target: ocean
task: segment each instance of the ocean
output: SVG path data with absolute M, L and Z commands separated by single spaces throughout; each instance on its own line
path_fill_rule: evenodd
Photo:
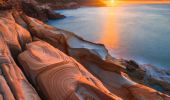
M 101 43 L 105 45 L 113 57 L 121 58 L 130 59 L 134 60 L 141 64 L 151 64 L 155 66 L 167 69 L 170 69 L 170 5 L 120 5 L 122 6 L 108 7 L 84 7 L 76 9 L 58 10 L 56 11 L 66 16 L 66 18 L 58 20 L 49 20 L 47 23 L 50 25 L 73 32 L 79 36 L 80 36 L 87 40 L 97 43 Z

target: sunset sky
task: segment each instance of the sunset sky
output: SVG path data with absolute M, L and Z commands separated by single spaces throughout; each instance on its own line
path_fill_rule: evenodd
M 106 0 L 104 1 L 107 5 L 111 5 L 120 3 L 127 4 L 127 3 L 134 4 L 170 4 L 170 0 Z

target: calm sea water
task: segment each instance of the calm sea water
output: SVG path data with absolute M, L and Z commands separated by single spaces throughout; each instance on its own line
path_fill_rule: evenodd
M 152 64 L 164 68 L 170 69 L 170 5 L 125 5 L 127 6 L 107 7 L 98 7 L 82 8 L 71 10 L 64 10 L 56 11 L 68 17 L 60 20 L 49 20 L 48 24 L 64 29 L 74 32 L 78 35 L 83 37 L 83 38 L 93 42 L 105 44 L 109 51 L 114 57 L 130 59 L 133 59 L 142 64 Z

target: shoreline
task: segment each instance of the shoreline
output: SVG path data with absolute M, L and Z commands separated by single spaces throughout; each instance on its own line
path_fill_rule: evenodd
M 28 100 L 26 99 L 35 100 L 57 100 L 69 99 L 78 100 L 84 99 L 107 100 L 129 100 L 133 99 L 136 100 L 155 98 L 159 100 L 169 99 L 170 97 L 167 91 L 162 91 L 162 93 L 154 89 L 142 84 L 132 80 L 132 78 L 137 79 L 142 82 L 145 80 L 156 83 L 161 83 L 160 85 L 169 90 L 169 84 L 167 84 L 167 81 L 162 81 L 155 79 L 154 74 L 150 73 L 148 75 L 148 68 L 144 69 L 138 64 L 134 61 L 127 61 L 123 59 L 118 59 L 114 58 L 109 54 L 107 49 L 103 44 L 99 44 L 88 41 L 76 35 L 75 33 L 64 30 L 45 24 L 44 22 L 32 17 L 28 16 L 30 12 L 35 17 L 43 17 L 38 15 L 43 15 L 44 19 L 48 19 L 52 17 L 49 9 L 43 8 L 35 7 L 36 10 L 28 11 L 27 7 L 30 7 L 30 3 L 24 4 L 26 8 L 25 11 L 17 1 L 16 4 L 12 4 L 12 9 L 7 7 L 14 2 L 9 1 L 3 1 L 0 7 L 1 10 L 0 17 L 0 70 L 2 73 L 0 75 L 0 83 L 1 91 L 0 95 L 4 98 L 8 100 Z M 157 70 L 162 74 L 170 74 L 168 73 Z M 151 70 L 155 70 L 153 66 Z M 31 4 L 32 7 L 36 6 Z
M 121 61 L 119 63 L 123 62 L 123 64 L 121 65 L 124 66 L 127 64 L 125 63 L 124 62 L 131 62 L 132 60 L 133 64 L 137 67 L 135 68 L 128 68 L 131 70 L 136 70 L 132 72 L 134 72 L 134 73 L 128 73 L 128 75 L 130 75 L 133 80 L 145 85 L 149 86 L 162 92 L 162 91 L 166 90 L 168 95 L 169 94 L 170 96 L 170 87 L 168 86 L 168 91 L 165 89 L 167 89 L 167 85 L 169 85 L 170 85 L 170 81 L 167 80 L 170 79 L 170 69 L 168 69 L 156 66 L 153 64 L 136 62 L 138 60 L 132 59 L 128 59 L 128 60 L 123 57 L 122 58 L 118 58 L 114 56 L 112 56 L 111 55 L 108 50 L 104 45 L 105 44 L 100 43 L 96 43 L 88 41 L 89 42 L 95 44 L 103 45 L 104 47 L 107 51 L 109 56 L 110 56 L 113 58 L 119 60 L 117 61 Z M 82 38 L 84 37 L 78 36 L 80 35 L 74 34 L 83 40 L 83 41 L 87 41 L 86 40 Z M 156 81 L 154 82 L 148 82 L 149 79 L 150 80 Z M 136 77 L 135 74 L 137 73 L 140 74 Z M 160 77 L 164 78 L 162 79 L 162 81 Z M 66 9 L 62 9 L 60 10 L 64 10 Z M 159 72 L 163 72 L 162 74 Z M 142 77 L 144 78 L 142 79 L 140 79 Z M 138 71 L 140 72 L 135 72 L 136 71 Z M 89 6 L 84 6 L 87 7 Z M 78 9 L 80 8 L 75 8 Z M 53 10 L 56 11 L 58 10 Z M 151 68 L 148 67 L 150 66 Z M 153 75 L 156 74 L 158 75 Z M 69 8 L 68 10 L 70 10 Z M 139 77 L 137 77 L 140 76 L 140 78 Z M 148 80 L 146 80 L 147 78 Z M 140 81 L 142 80 L 142 82 Z M 67 19 L 67 16 L 66 17 Z M 161 76 L 158 76 L 159 75 Z M 166 79 L 167 78 L 169 79 Z M 166 86 L 163 86 L 164 85 Z

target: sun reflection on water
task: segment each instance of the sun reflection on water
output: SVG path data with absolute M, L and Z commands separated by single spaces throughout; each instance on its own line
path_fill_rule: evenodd
M 100 34 L 102 34 L 102 37 L 97 41 L 104 44 L 108 47 L 107 48 L 113 49 L 114 48 L 116 49 L 118 47 L 119 43 L 119 35 L 117 31 L 118 27 L 117 29 L 116 21 L 116 17 L 114 11 L 116 9 L 106 9 L 108 10 L 104 10 L 102 15 L 102 20 L 104 20 L 102 24 L 102 29 L 100 30 L 102 30 Z M 105 16 L 105 13 L 110 13 L 111 16 Z

